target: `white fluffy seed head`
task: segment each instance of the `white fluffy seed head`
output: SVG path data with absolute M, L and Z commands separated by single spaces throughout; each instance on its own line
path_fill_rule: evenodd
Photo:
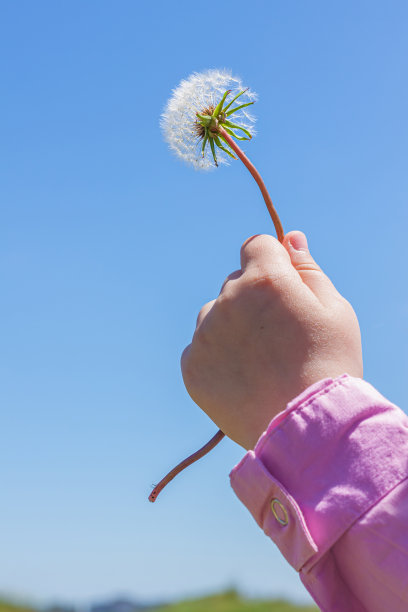
M 221 99 L 226 90 L 231 90 L 226 103 L 244 89 L 240 79 L 232 75 L 230 71 L 224 70 L 212 69 L 201 73 L 194 73 L 180 83 L 169 100 L 161 117 L 161 125 L 165 139 L 169 145 L 170 149 L 185 161 L 192 164 L 196 169 L 207 170 L 214 168 L 214 162 L 209 145 L 207 145 L 203 158 L 201 150 L 201 142 L 194 129 L 196 114 L 211 106 L 216 106 Z M 246 107 L 233 114 L 231 121 L 243 127 L 254 134 L 253 127 L 256 120 Z M 256 100 L 256 94 L 247 89 L 232 107 Z M 217 147 L 216 151 L 219 164 L 228 164 L 230 158 Z

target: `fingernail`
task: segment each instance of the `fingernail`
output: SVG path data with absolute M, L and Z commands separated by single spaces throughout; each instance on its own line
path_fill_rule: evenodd
M 289 241 L 292 247 L 296 250 L 301 251 L 299 250 L 307 251 L 308 249 L 308 245 L 306 235 L 301 232 L 297 232 L 290 236 L 290 237 Z

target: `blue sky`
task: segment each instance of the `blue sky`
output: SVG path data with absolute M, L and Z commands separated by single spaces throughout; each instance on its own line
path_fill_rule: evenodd
M 251 234 L 272 232 L 271 223 L 252 179 L 239 163 L 203 175 L 182 164 L 168 152 L 160 134 L 159 117 L 172 88 L 193 71 L 227 66 L 260 95 L 256 107 L 259 134 L 245 149 L 263 174 L 286 230 L 301 229 L 307 234 L 312 254 L 355 308 L 362 328 L 366 379 L 406 410 L 408 292 L 405 270 L 407 214 L 407 110 L 408 6 L 406 2 L 220 1 L 213 7 L 188 1 L 146 3 L 126 1 L 0 1 L 0 217 L 0 348 L 2 459 L 0 591 L 41 602 L 53 599 L 84 602 L 122 593 L 149 600 L 198 594 L 236 584 L 251 595 L 282 595 L 298 601 L 309 600 L 298 579 L 229 488 L 228 473 L 244 451 L 227 439 L 207 457 L 176 479 L 153 506 L 147 500 L 151 483 L 158 481 L 170 467 L 207 441 L 217 428 L 190 400 L 183 386 L 179 365 L 180 353 L 190 340 L 200 306 L 217 295 L 224 278 L 239 266 L 239 246 Z

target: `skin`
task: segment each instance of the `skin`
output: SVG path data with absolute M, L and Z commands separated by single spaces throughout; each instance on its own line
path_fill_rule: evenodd
M 223 284 L 218 297 L 204 305 L 199 314 L 192 342 L 183 352 L 181 363 L 183 377 L 188 393 L 224 433 L 247 450 L 252 449 L 272 418 L 286 407 L 287 403 L 313 383 L 327 377 L 336 377 L 344 373 L 357 377 L 363 377 L 361 341 L 358 320 L 352 307 L 339 293 L 311 256 L 303 233 L 295 231 L 286 234 L 282 244 L 270 235 L 252 236 L 241 247 L 241 269 L 230 274 Z

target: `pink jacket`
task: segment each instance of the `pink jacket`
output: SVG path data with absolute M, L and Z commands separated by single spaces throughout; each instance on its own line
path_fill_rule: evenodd
M 288 562 L 299 572 L 302 581 L 323 612 L 408 612 L 408 417 L 363 380 L 344 375 L 336 379 L 325 379 L 308 388 L 273 419 L 253 451 L 248 452 L 230 474 L 232 487 L 263 530 L 276 544 Z

